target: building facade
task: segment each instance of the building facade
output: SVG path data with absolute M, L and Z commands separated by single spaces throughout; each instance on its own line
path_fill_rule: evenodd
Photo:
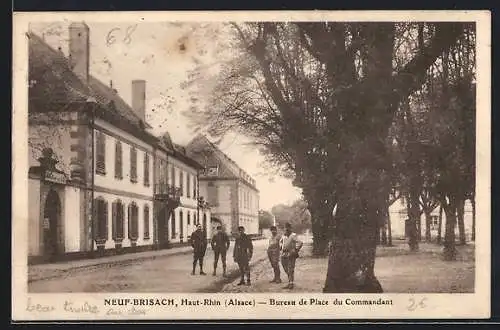
M 197 135 L 186 147 L 189 155 L 204 166 L 204 171 L 200 176 L 200 193 L 208 198 L 207 202 L 210 206 L 213 226 L 220 224 L 225 228 L 226 232 L 234 235 L 237 231 L 238 226 L 244 226 L 247 234 L 254 235 L 258 235 L 259 231 L 258 224 L 259 196 L 259 192 L 255 184 L 255 180 L 242 169 L 203 135 Z
M 69 57 L 52 48 L 36 35 L 29 32 L 29 152 L 30 167 L 28 185 L 30 209 L 29 214 L 29 260 L 34 262 L 55 260 L 73 256 L 103 255 L 165 247 L 178 243 L 185 243 L 198 220 L 211 216 L 205 204 L 198 203 L 199 194 L 197 181 L 198 171 L 203 167 L 185 154 L 181 147 L 166 144 L 164 137 L 157 137 L 150 133 L 145 117 L 146 81 L 132 80 L 132 106 L 128 105 L 110 84 L 106 85 L 89 74 L 89 51 L 90 31 L 85 23 L 74 23 L 69 26 Z
M 408 216 L 407 206 L 402 199 L 397 199 L 389 208 L 389 215 L 391 223 L 391 232 L 393 239 L 406 239 L 405 230 L 405 222 Z M 439 228 L 440 207 L 438 206 L 430 214 L 431 217 L 430 230 L 432 240 L 436 239 L 440 230 L 441 234 L 441 237 L 444 237 L 445 231 L 446 215 L 444 209 L 441 215 L 442 219 L 441 224 L 441 228 Z M 464 208 L 464 231 L 466 236 L 466 240 L 470 241 L 472 236 L 473 224 L 473 213 L 471 201 L 466 200 Z M 423 213 L 420 218 L 420 233 L 422 238 L 425 238 L 425 216 Z M 458 223 L 455 229 L 455 233 L 458 240 Z

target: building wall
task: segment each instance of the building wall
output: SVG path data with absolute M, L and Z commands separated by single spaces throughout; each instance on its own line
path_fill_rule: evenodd
M 64 193 L 64 201 L 65 209 L 63 221 L 64 221 L 64 236 L 65 252 L 67 253 L 80 251 L 81 237 L 84 233 L 84 228 L 81 227 L 80 218 L 81 214 L 80 210 L 81 200 L 80 188 L 66 185 Z
M 405 220 L 408 219 L 406 206 L 400 198 L 399 200 L 392 204 L 389 209 L 389 214 L 391 221 L 392 236 L 396 239 L 401 239 L 405 238 Z M 466 239 L 470 240 L 472 229 L 472 207 L 470 202 L 468 199 L 465 203 L 464 216 L 464 220 Z M 438 230 L 439 206 L 432 211 L 431 216 L 435 224 L 431 226 L 431 235 L 432 239 L 437 238 Z M 422 237 L 425 237 L 425 215 L 421 214 L 421 233 Z M 446 218 L 445 212 L 443 210 L 441 234 L 444 238 Z M 455 229 L 455 230 L 458 239 L 458 224 Z
M 95 192 L 94 195 L 95 199 L 102 198 L 107 201 L 107 208 L 108 212 L 107 223 L 108 235 L 105 244 L 105 249 L 115 249 L 115 242 L 112 237 L 113 230 L 112 223 L 113 225 L 112 212 L 112 203 L 119 199 L 124 206 L 124 221 L 123 225 L 124 231 L 124 237 L 121 244 L 122 247 L 131 247 L 131 241 L 128 236 L 129 231 L 128 214 L 128 206 L 134 201 L 138 208 L 138 237 L 136 243 L 137 246 L 148 245 L 153 245 L 153 204 L 152 199 L 144 199 L 121 195 L 112 194 L 100 192 Z M 149 239 L 144 239 L 144 209 L 146 205 L 149 207 Z M 93 247 L 97 248 L 96 243 Z
M 94 144 L 95 152 L 97 152 L 97 134 L 100 133 L 104 135 L 105 139 L 105 174 L 96 173 L 97 167 L 97 157 L 95 157 L 94 195 L 94 199 L 101 197 L 107 201 L 108 215 L 107 223 L 108 233 L 108 237 L 105 245 L 105 249 L 110 249 L 115 248 L 115 243 L 112 238 L 113 229 L 112 226 L 112 203 L 119 200 L 125 205 L 124 224 L 124 236 L 121 247 L 131 247 L 131 242 L 128 236 L 128 206 L 134 201 L 138 208 L 138 238 L 136 242 L 136 246 L 149 245 L 153 245 L 154 241 L 153 227 L 153 193 L 154 185 L 153 168 L 154 164 L 153 147 L 118 128 L 115 127 L 108 123 L 101 120 L 96 120 L 96 128 L 94 131 Z M 122 154 L 122 178 L 115 177 L 115 164 L 116 144 L 118 140 L 121 144 Z M 137 158 L 137 174 L 135 182 L 131 180 L 131 149 L 135 147 Z M 144 239 L 144 210 L 146 204 L 149 208 L 149 239 Z M 149 158 L 149 182 L 145 184 L 144 177 L 144 160 L 146 153 Z
M 237 205 L 238 201 L 237 195 L 238 191 L 237 189 L 236 180 L 226 180 L 206 179 L 204 178 L 200 180 L 200 196 L 204 196 L 210 207 L 211 216 L 220 220 L 225 229 L 228 234 L 235 233 L 238 225 L 237 216 L 238 209 Z
M 94 184 L 95 186 L 114 190 L 117 195 L 119 191 L 143 195 L 152 198 L 153 194 L 153 147 L 127 133 L 101 120 L 96 120 L 97 128 L 94 133 L 94 144 L 97 144 L 97 131 L 103 133 L 105 137 L 105 174 L 96 174 Z M 122 179 L 115 178 L 115 147 L 117 141 L 120 141 L 122 146 Z M 130 156 L 132 147 L 134 147 L 137 153 L 137 182 L 132 182 L 130 175 Z M 149 157 L 149 185 L 144 185 L 144 159 L 146 153 Z
M 40 223 L 41 217 L 40 194 L 40 183 L 39 179 L 31 179 L 31 177 L 28 181 L 28 206 L 29 204 L 28 213 L 28 256 L 36 256 L 41 254 L 41 242 Z
M 258 220 L 259 193 L 254 189 L 245 183 L 240 181 L 238 185 L 238 203 L 237 203 L 239 218 L 240 225 L 244 226 L 248 234 L 255 234 L 255 235 L 259 233 Z
M 45 148 L 51 148 L 54 152 L 54 156 L 58 161 L 57 168 L 69 176 L 70 170 L 70 161 L 74 154 L 70 147 L 74 141 L 71 135 L 72 118 L 77 114 L 73 113 L 49 113 L 39 114 L 29 113 L 28 142 L 29 156 L 28 154 L 29 167 L 39 165 L 38 158 L 42 156 L 42 150 Z
M 196 208 L 197 202 L 195 191 L 195 189 L 197 186 L 197 170 L 194 168 L 184 163 L 180 160 L 170 156 L 168 159 L 168 183 L 172 185 L 172 168 L 174 168 L 175 182 L 175 187 L 181 187 L 181 176 L 182 178 L 182 187 L 181 204 L 191 207 Z

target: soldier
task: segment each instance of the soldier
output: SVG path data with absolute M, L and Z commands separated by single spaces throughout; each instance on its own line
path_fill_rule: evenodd
M 274 272 L 274 278 L 269 282 L 274 283 L 281 283 L 280 272 L 280 264 L 279 266 L 280 258 L 280 238 L 281 238 L 278 234 L 276 226 L 271 226 L 270 228 L 272 236 L 270 237 L 267 251 L 268 257 Z
M 242 226 L 238 226 L 238 235 L 235 241 L 235 244 L 233 252 L 233 257 L 234 261 L 238 264 L 241 275 L 241 279 L 238 285 L 242 285 L 245 284 L 244 277 L 247 276 L 247 280 L 246 285 L 251 285 L 250 277 L 250 273 L 249 262 L 251 260 L 253 253 L 253 245 L 251 239 L 245 233 L 245 228 Z
M 293 289 L 294 285 L 294 276 L 295 262 L 299 255 L 298 252 L 302 247 L 303 243 L 298 239 L 297 234 L 292 232 L 291 224 L 287 223 L 285 226 L 285 232 L 280 241 L 281 261 L 284 269 L 288 277 L 288 285 L 283 288 L 288 289 Z
M 191 245 L 193 248 L 193 262 L 192 275 L 196 275 L 195 274 L 196 263 L 199 262 L 200 270 L 200 275 L 207 275 L 203 271 L 203 258 L 204 258 L 207 246 L 207 240 L 203 231 L 201 224 L 198 224 L 196 230 L 192 233 L 191 238 Z
M 223 277 L 226 277 L 226 253 L 230 245 L 230 241 L 228 235 L 222 230 L 222 226 L 218 225 L 216 229 L 217 229 L 216 233 L 213 236 L 211 240 L 211 246 L 214 253 L 214 263 L 213 276 L 216 276 L 216 271 L 219 257 L 220 255 L 222 263 L 223 271 Z

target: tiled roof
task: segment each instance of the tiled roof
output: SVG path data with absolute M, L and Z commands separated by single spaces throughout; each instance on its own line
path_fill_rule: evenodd
M 69 68 L 63 53 L 52 48 L 48 45 L 39 37 L 32 33 L 28 33 L 29 43 L 29 69 L 28 73 L 29 91 L 29 100 L 34 102 L 51 103 L 85 102 L 92 94 L 90 90 Z
M 29 96 L 30 100 L 47 104 L 54 103 L 85 102 L 92 97 L 109 112 L 118 117 L 139 128 L 150 128 L 150 126 L 139 118 L 131 107 L 121 98 L 117 92 L 94 77 L 90 75 L 87 85 L 75 75 L 70 68 L 67 59 L 62 52 L 54 49 L 44 42 L 40 37 L 33 33 L 29 33 L 29 80 L 32 85 Z

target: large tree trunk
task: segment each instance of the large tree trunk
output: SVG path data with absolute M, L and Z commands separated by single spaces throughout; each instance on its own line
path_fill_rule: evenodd
M 392 233 L 391 220 L 388 208 L 387 206 L 386 215 L 387 227 L 388 239 L 387 246 L 393 246 L 392 241 Z
M 440 205 L 439 210 L 438 228 L 437 237 L 437 243 L 440 244 L 441 244 L 442 238 L 442 227 L 443 211 L 443 207 L 444 206 Z
M 475 241 L 476 223 L 476 212 L 475 198 L 473 195 L 471 199 L 470 198 L 472 209 L 472 222 L 471 237 L 471 241 Z
M 409 225 L 408 232 L 408 244 L 411 251 L 418 251 L 418 218 L 420 217 L 419 200 L 418 201 L 419 195 L 415 188 L 410 191 L 408 202 L 408 210 L 409 220 L 408 227 Z
M 379 293 L 383 291 L 381 286 L 374 273 L 376 246 L 376 236 L 382 222 L 382 205 L 374 195 L 370 195 L 369 187 L 370 183 L 361 184 L 366 188 L 348 188 L 341 192 L 342 198 L 339 202 L 334 224 L 332 247 L 330 251 L 327 275 L 323 292 L 328 293 Z
M 445 260 L 450 261 L 456 260 L 456 250 L 455 237 L 456 215 L 456 205 L 454 200 L 451 200 L 449 204 L 443 207 L 446 215 L 445 235 L 444 240 L 444 249 L 443 251 Z
M 387 231 L 387 224 L 386 221 L 379 231 L 381 233 L 380 242 L 382 245 L 386 246 L 388 244 Z
M 426 242 L 430 242 L 431 240 L 431 213 L 427 211 L 424 211 L 425 217 L 425 240 Z
M 308 208 L 311 214 L 312 227 L 313 241 L 313 250 L 312 252 L 314 256 L 322 256 L 326 255 L 327 251 L 329 237 L 328 232 L 329 224 L 331 220 L 330 209 L 326 204 L 315 201 L 309 202 L 308 198 L 308 203 L 312 206 Z
M 466 243 L 465 229 L 464 218 L 464 209 L 465 199 L 461 198 L 457 203 L 457 218 L 459 233 L 459 239 L 460 245 L 465 245 Z

